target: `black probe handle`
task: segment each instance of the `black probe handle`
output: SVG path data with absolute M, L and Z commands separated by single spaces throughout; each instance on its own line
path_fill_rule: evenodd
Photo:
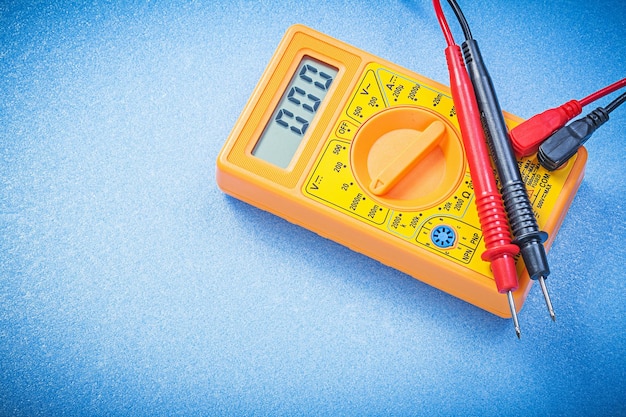
M 477 42 L 473 39 L 469 39 L 462 44 L 463 53 L 467 69 L 475 91 L 476 97 L 487 139 L 492 152 L 501 185 L 501 194 L 514 239 L 513 242 L 519 246 L 525 264 L 531 279 L 546 278 L 550 272 L 543 242 L 547 239 L 547 234 L 539 229 L 524 183 L 522 179 L 504 119 L 491 78 L 483 61 Z

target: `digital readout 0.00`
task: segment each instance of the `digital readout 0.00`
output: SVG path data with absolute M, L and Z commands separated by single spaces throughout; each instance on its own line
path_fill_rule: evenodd
M 257 142 L 251 154 L 284 169 L 288 166 L 302 141 L 338 72 L 337 69 L 305 55 L 301 61 L 273 113 L 271 118 Z

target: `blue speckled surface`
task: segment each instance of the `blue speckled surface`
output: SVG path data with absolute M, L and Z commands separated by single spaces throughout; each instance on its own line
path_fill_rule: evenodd
M 0 15 L 0 415 L 31 416 L 68 415 L 502 415 L 573 416 L 626 415 L 626 326 L 624 221 L 626 109 L 619 109 L 590 141 L 586 176 L 549 256 L 553 273 L 548 282 L 559 319 L 551 323 L 538 288 L 533 288 L 521 314 L 523 340 L 516 340 L 511 324 L 323 238 L 222 194 L 215 184 L 215 158 L 286 29 L 295 22 L 305 24 L 441 82 L 447 83 L 443 40 L 429 1 L 187 2 L 134 1 L 96 2 L 1 2 Z M 484 1 L 461 3 L 487 61 L 504 109 L 523 117 L 589 93 L 626 75 L 626 9 L 622 1 Z

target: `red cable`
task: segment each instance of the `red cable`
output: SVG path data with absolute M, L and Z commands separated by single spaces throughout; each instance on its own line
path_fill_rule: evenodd
M 584 107 L 601 98 L 617 90 L 626 86 L 626 78 L 618 81 L 608 86 L 603 88 L 580 100 L 579 99 L 580 106 Z
M 463 61 L 460 48 L 455 43 L 438 0 L 433 0 L 435 11 L 448 45 L 445 52 L 449 72 L 452 95 L 455 107 L 476 196 L 475 202 L 485 242 L 486 250 L 482 255 L 483 260 L 490 262 L 497 288 L 500 293 L 506 293 L 517 289 L 518 285 L 514 257 L 519 252 L 519 248 L 511 242 L 510 228 L 501 197 L 498 191 L 476 100 L 474 90 Z
M 437 18 L 441 27 L 444 37 L 448 46 L 454 46 L 455 42 L 452 34 L 444 14 L 442 10 L 440 2 L 433 0 L 433 4 Z
M 609 85 L 580 100 L 571 100 L 557 107 L 549 109 L 530 118 L 510 131 L 511 142 L 518 157 L 528 156 L 536 152 L 543 141 L 549 137 L 573 118 L 581 113 L 583 107 L 617 90 L 626 86 L 626 78 Z

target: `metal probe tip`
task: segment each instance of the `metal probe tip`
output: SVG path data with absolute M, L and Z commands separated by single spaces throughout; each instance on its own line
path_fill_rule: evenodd
M 508 291 L 507 294 L 508 301 L 512 316 L 515 329 L 518 339 L 521 339 L 521 331 L 520 327 L 516 310 L 515 304 L 512 293 L 511 291 Z
M 546 304 L 547 307 L 552 320 L 554 321 L 556 320 L 555 315 L 550 297 L 545 283 L 545 279 L 542 275 L 538 279 Z

